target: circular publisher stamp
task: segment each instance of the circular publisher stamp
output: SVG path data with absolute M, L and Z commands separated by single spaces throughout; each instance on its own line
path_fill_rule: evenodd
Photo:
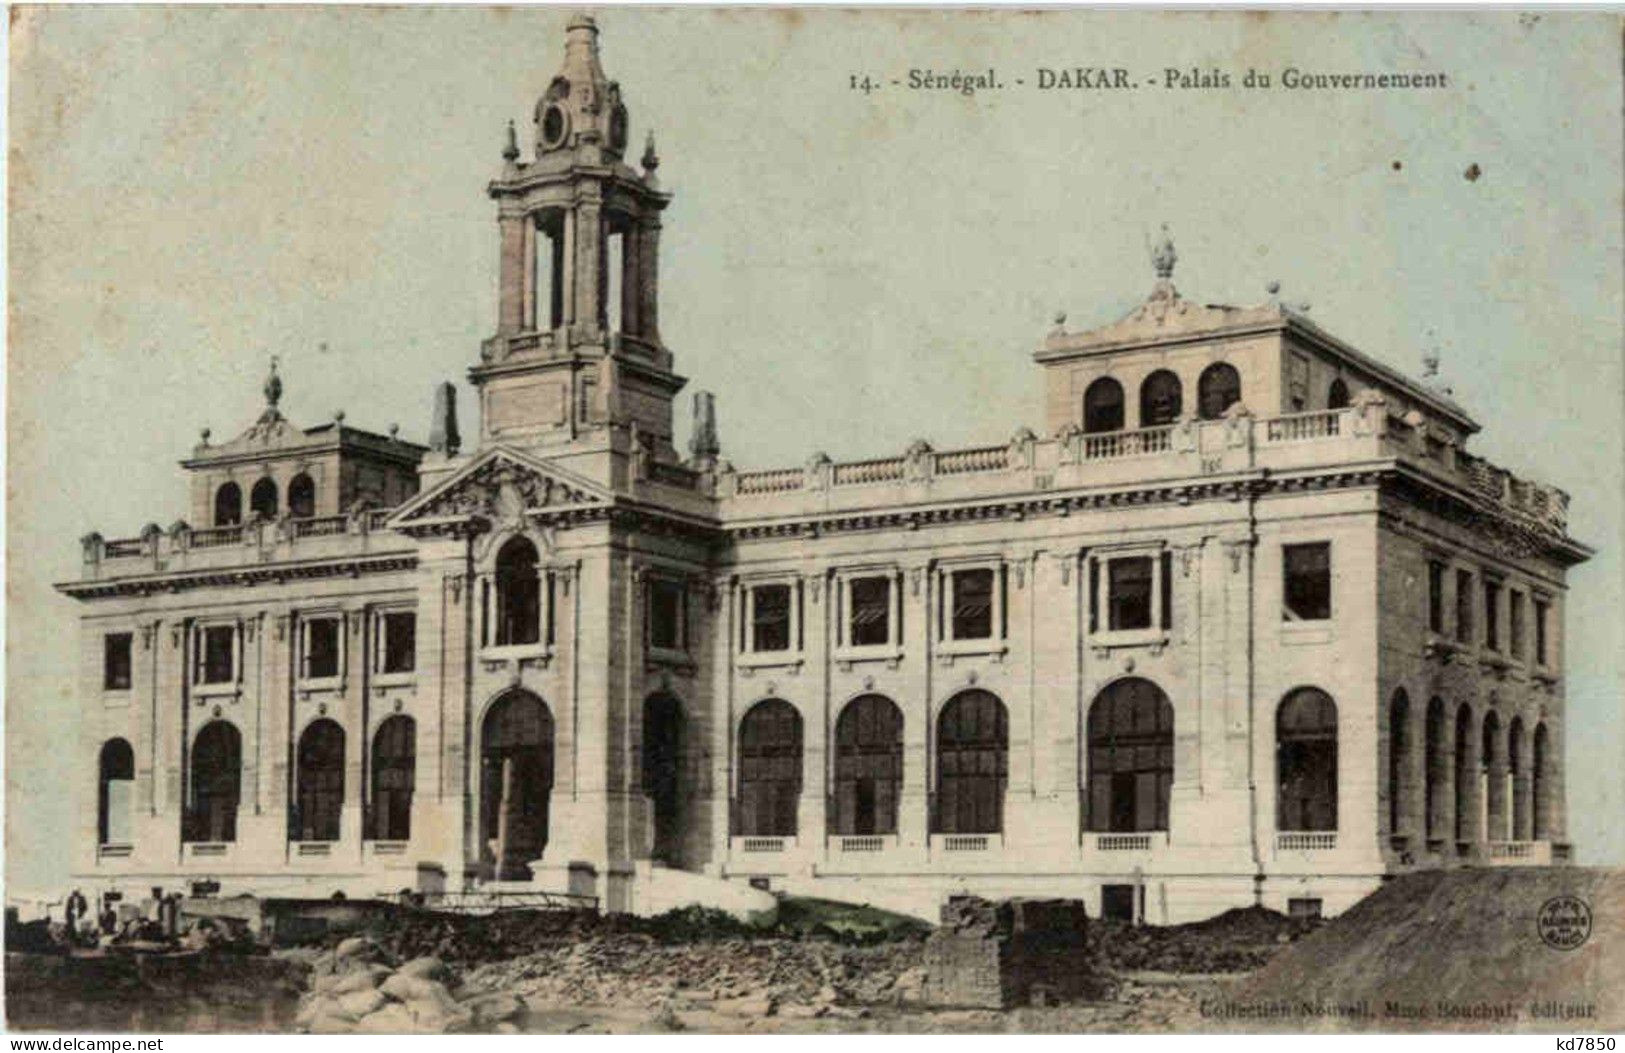
M 1590 936 L 1592 927 L 1592 912 L 1588 903 L 1579 897 L 1571 895 L 1560 895 L 1547 900 L 1541 907 L 1537 916 L 1537 926 L 1541 939 L 1550 947 L 1560 950 L 1574 950 L 1584 944 Z

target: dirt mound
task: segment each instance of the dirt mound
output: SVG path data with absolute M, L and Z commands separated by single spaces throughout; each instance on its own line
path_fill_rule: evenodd
M 1117 970 L 1210 974 L 1253 971 L 1263 965 L 1287 945 L 1312 931 L 1321 923 L 1306 919 L 1294 919 L 1264 907 L 1235 908 L 1205 921 L 1175 926 L 1134 926 L 1113 922 L 1096 922 L 1091 939 L 1102 965 Z
M 1529 868 L 1415 873 L 1397 878 L 1317 932 L 1287 949 L 1233 992 L 1234 1018 L 1250 1027 L 1395 1030 L 1572 1031 L 1616 1030 L 1625 1027 L 1625 872 L 1617 869 Z M 1564 896 L 1577 898 L 1589 907 L 1590 936 L 1574 947 L 1575 935 L 1541 923 L 1543 907 Z

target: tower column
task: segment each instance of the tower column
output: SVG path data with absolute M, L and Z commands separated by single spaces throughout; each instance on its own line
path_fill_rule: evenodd
M 603 266 L 603 227 L 601 202 L 597 200 L 585 200 L 580 202 L 574 212 L 574 266 L 572 270 L 574 281 L 574 320 L 577 325 L 589 330 L 599 329 L 601 298 L 601 278 Z
M 536 305 L 537 283 L 536 260 L 536 238 L 538 231 L 535 215 L 526 215 L 523 219 L 521 227 L 522 257 L 522 331 L 532 331 L 536 329 Z
M 644 218 L 636 227 L 638 277 L 636 283 L 628 282 L 628 286 L 636 286 L 638 301 L 637 317 L 639 337 L 657 345 L 660 341 L 657 319 L 658 291 L 658 244 L 661 225 L 657 217 L 651 215 Z
M 503 334 L 518 332 L 523 324 L 523 291 L 525 280 L 525 240 L 524 229 L 528 220 L 524 215 L 503 213 L 498 219 L 500 240 L 499 332 Z
M 641 317 L 641 228 L 633 223 L 621 236 L 622 251 L 621 270 L 619 278 L 621 305 L 620 329 L 622 333 L 634 336 L 642 336 Z

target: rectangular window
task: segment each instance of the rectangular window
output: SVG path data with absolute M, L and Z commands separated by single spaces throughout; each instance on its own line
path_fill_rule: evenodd
M 650 580 L 648 588 L 648 644 L 653 650 L 680 651 L 685 647 L 684 605 L 685 591 L 681 583 L 657 578 Z
M 104 635 L 104 690 L 128 690 L 131 686 L 132 650 L 133 635 L 129 633 L 116 633 Z
M 234 682 L 234 657 L 236 630 L 235 626 L 208 626 L 201 631 L 196 681 L 203 684 L 222 684 Z
M 849 585 L 850 607 L 848 618 L 848 642 L 853 647 L 882 646 L 891 642 L 890 619 L 891 597 L 891 580 L 883 576 L 851 578 Z
M 308 679 L 321 679 L 338 677 L 340 667 L 340 620 L 335 617 L 309 618 L 305 623 L 303 676 Z
M 1441 635 L 1444 631 L 1444 584 L 1445 568 L 1443 563 L 1431 560 L 1428 564 L 1428 623 L 1431 632 Z
M 950 576 L 951 598 L 951 638 L 955 640 L 980 640 L 993 638 L 993 606 L 994 572 L 990 569 L 971 569 L 952 572 Z
M 1456 640 L 1461 643 L 1472 643 L 1474 635 L 1472 576 L 1468 571 L 1458 570 L 1456 574 Z
M 413 671 L 415 667 L 415 613 L 410 611 L 384 612 L 379 621 L 381 634 L 380 649 L 381 660 L 379 671 L 383 673 L 404 673 Z
M 1322 899 L 1305 897 L 1300 898 L 1294 897 L 1288 900 L 1289 912 L 1289 917 L 1296 919 L 1313 920 L 1321 918 L 1322 914 Z
M 1492 651 L 1500 651 L 1499 614 L 1499 601 L 1500 587 L 1498 583 L 1485 581 L 1483 586 L 1484 596 L 1484 637 L 1486 647 Z
M 1535 624 L 1535 659 L 1537 664 L 1541 666 L 1549 666 L 1548 643 L 1548 614 L 1550 606 L 1548 602 L 1538 600 L 1534 602 Z
M 1525 599 L 1523 592 L 1514 590 L 1509 592 L 1509 639 L 1511 656 L 1520 661 L 1526 660 Z
M 757 652 L 781 652 L 790 650 L 791 638 L 791 586 L 784 584 L 755 586 L 752 590 L 751 637 L 751 650 Z
M 1284 599 L 1283 619 L 1287 621 L 1307 621 L 1326 620 L 1331 617 L 1331 584 L 1330 543 L 1320 543 L 1288 545 L 1283 547 Z
M 1107 563 L 1108 627 L 1110 631 L 1149 629 L 1153 624 L 1152 613 L 1153 560 L 1149 557 L 1114 558 Z

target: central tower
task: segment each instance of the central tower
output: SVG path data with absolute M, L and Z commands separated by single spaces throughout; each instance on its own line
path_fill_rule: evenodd
M 617 84 L 607 79 L 599 59 L 597 26 L 590 17 L 577 15 L 568 24 L 563 65 L 534 107 L 534 156 L 522 162 L 517 133 L 510 121 L 501 176 L 487 188 L 497 203 L 500 252 L 497 331 L 482 344 L 481 362 L 469 371 L 481 401 L 481 442 L 533 447 L 546 456 L 573 461 L 575 469 L 612 485 L 634 444 L 654 460 L 677 461 L 672 442 L 672 400 L 683 386 L 658 331 L 658 245 L 661 212 L 671 199 L 657 188 L 657 159 L 651 134 L 637 171 L 625 162 L 630 121 Z

